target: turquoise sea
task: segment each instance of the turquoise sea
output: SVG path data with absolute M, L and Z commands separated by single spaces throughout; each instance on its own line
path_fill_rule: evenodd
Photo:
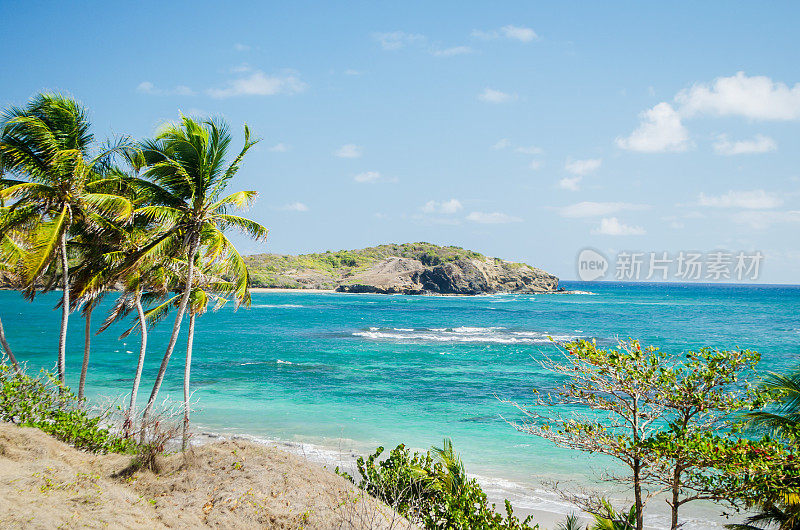
M 496 496 L 507 495 L 527 509 L 568 510 L 540 487 L 541 481 L 556 478 L 591 483 L 608 461 L 557 448 L 544 441 L 515 432 L 504 420 L 519 417 L 514 408 L 502 403 L 497 397 L 526 402 L 533 387 L 549 388 L 558 382 L 537 364 L 538 356 L 555 351 L 549 339 L 595 338 L 604 345 L 629 336 L 674 352 L 702 346 L 752 348 L 762 353 L 762 370 L 786 370 L 800 363 L 800 286 L 594 283 L 563 282 L 564 287 L 594 294 L 504 295 L 469 297 L 428 297 L 307 293 L 254 293 L 252 307 L 235 312 L 227 307 L 198 319 L 192 372 L 195 404 L 194 422 L 198 431 L 247 434 L 258 438 L 290 442 L 323 458 L 336 459 L 343 453 L 364 453 L 379 445 L 391 447 L 401 442 L 416 448 L 427 448 L 450 436 L 468 467 Z M 60 293 L 50 293 L 29 304 L 16 292 L 0 291 L 0 313 L 11 345 L 19 359 L 36 368 L 54 366 L 60 313 L 53 309 Z M 122 326 L 117 326 L 94 338 L 88 385 L 90 397 L 113 396 L 129 392 L 138 352 L 138 334 L 118 341 Z M 140 396 L 147 399 L 173 320 L 167 319 L 152 331 Z M 74 314 L 70 326 L 67 366 L 69 383 L 76 387 L 82 355 L 83 321 Z M 176 349 L 162 392 L 180 400 L 184 351 Z M 97 324 L 104 318 L 96 311 Z M 111 307 L 111 295 L 103 307 Z

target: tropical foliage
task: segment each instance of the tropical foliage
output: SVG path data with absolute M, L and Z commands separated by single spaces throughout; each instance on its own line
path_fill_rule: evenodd
M 89 414 L 76 397 L 61 386 L 57 378 L 47 372 L 43 372 L 37 377 L 33 377 L 21 370 L 16 370 L 4 363 L 0 363 L 0 421 L 23 426 L 39 428 L 55 437 L 80 449 L 95 452 L 127 452 L 134 448 L 132 441 L 117 435 L 104 425 L 108 414 Z
M 83 401 L 89 368 L 93 312 L 107 292 L 116 291 L 117 302 L 97 332 L 135 312 L 135 328 L 141 335 L 141 345 L 123 432 L 130 433 L 137 423 L 147 426 L 187 311 L 190 315 L 190 330 L 184 374 L 184 448 L 188 437 L 191 356 L 196 317 L 206 311 L 210 301 L 217 308 L 232 299 L 237 307 L 250 304 L 250 275 L 244 260 L 230 240 L 228 232 L 235 229 L 261 241 L 266 238 L 267 228 L 234 212 L 250 205 L 256 199 L 256 191 L 227 191 L 247 152 L 255 145 L 248 127 L 244 127 L 244 146 L 236 153 L 231 153 L 232 135 L 222 120 L 182 117 L 178 122 L 165 124 L 154 138 L 136 141 L 124 137 L 101 145 L 96 142 L 85 107 L 70 97 L 47 93 L 34 97 L 26 106 L 6 109 L 0 120 L 0 283 L 20 289 L 28 298 L 61 287 L 60 307 L 62 318 L 57 360 L 57 391 L 71 397 L 66 386 L 67 326 L 71 312 L 80 310 L 85 320 L 83 360 L 76 401 Z M 174 310 L 175 317 L 170 340 L 141 418 L 136 413 L 137 397 L 145 360 L 148 328 Z M 15 370 L 21 371 L 0 324 L 0 345 Z
M 558 357 L 543 359 L 542 366 L 568 379 L 563 385 L 546 393 L 535 392 L 533 406 L 514 403 L 523 415 L 511 424 L 520 431 L 547 439 L 561 446 L 615 458 L 629 470 L 627 474 L 608 474 L 605 479 L 631 488 L 634 502 L 630 517 L 634 517 L 633 528 L 641 530 L 646 506 L 652 498 L 665 494 L 671 513 L 671 529 L 679 528 L 679 510 L 687 503 L 699 500 L 712 500 L 737 507 L 769 491 L 794 491 L 793 480 L 796 475 L 792 451 L 771 438 L 754 439 L 741 434 L 741 415 L 759 410 L 775 398 L 775 390 L 751 386 L 760 356 L 751 350 L 718 350 L 707 348 L 679 355 L 666 353 L 653 346 L 643 346 L 636 340 L 620 341 L 617 348 L 600 349 L 594 341 L 581 340 L 566 344 Z M 604 498 L 591 496 L 572 496 L 589 512 L 608 519 L 610 506 Z M 577 404 L 589 410 L 590 414 L 564 414 L 559 411 Z
M 496 512 L 495 505 L 488 502 L 486 495 L 475 479 L 470 479 L 450 440 L 445 438 L 442 448 L 434 448 L 426 453 L 412 452 L 402 444 L 391 450 L 387 458 L 379 460 L 384 450 L 381 446 L 365 460 L 362 456 L 357 459 L 358 481 L 348 473 L 335 470 L 340 474 L 374 497 L 380 499 L 406 517 L 428 529 L 455 529 L 478 528 L 490 530 L 534 530 L 539 525 L 531 526 L 531 516 L 521 520 L 516 517 L 509 502 L 505 500 L 506 516 Z

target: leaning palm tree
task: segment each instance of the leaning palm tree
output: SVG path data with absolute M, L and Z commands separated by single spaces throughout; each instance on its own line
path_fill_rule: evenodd
M 70 310 L 70 286 L 68 244 L 69 234 L 77 222 L 86 226 L 96 224 L 103 217 L 122 219 L 130 215 L 131 205 L 127 199 L 94 189 L 104 180 L 97 178 L 97 171 L 110 155 L 122 148 L 121 144 L 92 155 L 93 136 L 85 109 L 73 99 L 57 94 L 39 94 L 23 108 L 13 107 L 5 111 L 0 121 L 0 153 L 4 170 L 18 178 L 0 180 L 0 199 L 9 203 L 8 210 L 0 220 L 0 233 L 15 229 L 28 231 L 32 245 L 25 254 L 23 280 L 30 293 L 34 293 L 36 284 L 47 270 L 53 271 L 59 261 L 63 292 L 61 301 L 62 313 L 57 365 L 60 384 L 65 384 L 65 356 L 67 327 Z
M 190 382 L 193 348 L 197 317 L 207 312 L 210 304 L 215 312 L 229 302 L 229 296 L 235 293 L 236 282 L 225 279 L 224 276 L 230 276 L 232 269 L 226 255 L 216 256 L 213 248 L 208 248 L 203 257 L 197 256 L 194 268 L 193 283 L 188 307 L 189 319 L 183 386 L 184 399 L 183 406 L 182 451 L 186 450 L 188 446 L 190 406 Z M 175 294 L 147 312 L 147 320 L 152 325 L 162 320 L 170 309 L 180 307 L 181 294 Z M 178 272 L 176 279 L 178 281 L 185 277 L 186 263 L 179 260 L 172 260 L 172 270 Z
M 148 256 L 164 256 L 181 257 L 188 263 L 171 336 L 142 417 L 143 425 L 154 405 L 170 359 L 176 345 L 182 322 L 192 291 L 195 260 L 201 245 L 209 244 L 228 256 L 237 277 L 235 288 L 238 303 L 249 303 L 249 275 L 243 259 L 223 232 L 227 229 L 236 227 L 256 239 L 265 239 L 268 230 L 255 221 L 228 213 L 231 208 L 248 206 L 255 199 L 256 191 L 244 191 L 223 195 L 230 180 L 236 173 L 244 156 L 256 142 L 250 139 L 249 127 L 244 128 L 244 146 L 230 164 L 226 163 L 231 137 L 225 122 L 211 119 L 200 121 L 184 116 L 179 123 L 166 125 L 153 140 L 143 142 L 136 160 L 144 178 L 149 180 L 157 187 L 153 191 L 154 206 L 141 208 L 142 214 L 167 227 L 162 234 L 129 261 L 129 268 L 135 268 L 137 261 Z
M 135 423 L 137 398 L 146 355 L 148 339 L 148 328 L 153 323 L 148 321 L 145 305 L 158 301 L 162 301 L 168 292 L 175 275 L 162 264 L 146 266 L 141 266 L 136 270 L 121 278 L 122 290 L 104 323 L 99 328 L 98 333 L 105 331 L 110 325 L 123 319 L 135 311 L 136 317 L 135 322 L 131 327 L 121 334 L 120 339 L 124 339 L 137 329 L 140 334 L 140 348 L 130 396 L 129 404 L 125 412 L 124 428 L 125 434 L 129 434 Z

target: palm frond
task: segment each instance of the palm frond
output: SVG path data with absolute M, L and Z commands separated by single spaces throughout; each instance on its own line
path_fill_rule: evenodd
M 26 284 L 30 285 L 34 283 L 41 273 L 44 268 L 51 262 L 58 248 L 62 235 L 67 228 L 69 213 L 68 207 L 64 206 L 61 213 L 55 220 L 40 224 L 33 234 L 31 247 L 25 255 L 24 261 L 24 280 Z

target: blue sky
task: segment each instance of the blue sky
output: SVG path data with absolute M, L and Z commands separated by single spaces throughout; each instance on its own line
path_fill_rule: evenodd
M 5 51 L 0 83 L 0 105 L 21 104 L 39 90 L 68 91 L 90 108 L 97 135 L 151 136 L 159 124 L 182 113 L 224 116 L 240 140 L 244 121 L 264 140 L 249 154 L 234 187 L 260 191 L 259 203 L 248 214 L 272 229 L 267 245 L 240 240 L 243 252 L 298 252 L 361 247 L 384 242 L 426 241 L 458 245 L 501 257 L 529 262 L 567 279 L 576 277 L 576 255 L 587 246 L 612 256 L 621 251 L 662 252 L 763 251 L 761 282 L 796 283 L 800 269 L 800 150 L 800 77 L 797 3 L 691 2 L 523 2 L 283 3 L 205 2 L 73 3 L 0 1 L 0 27 Z

